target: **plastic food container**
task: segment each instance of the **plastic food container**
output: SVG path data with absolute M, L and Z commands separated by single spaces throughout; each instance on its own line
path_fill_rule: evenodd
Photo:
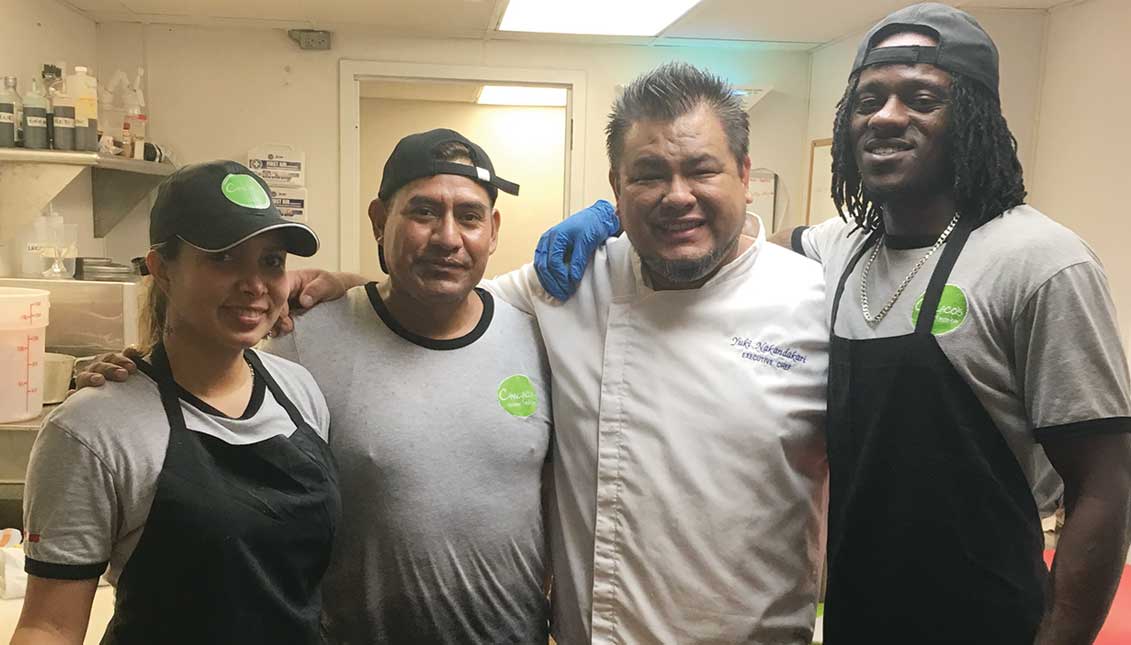
M 4 287 L 0 287 L 0 423 L 30 419 L 39 415 L 42 410 L 45 343 L 45 332 L 48 324 L 49 292 L 44 290 Z

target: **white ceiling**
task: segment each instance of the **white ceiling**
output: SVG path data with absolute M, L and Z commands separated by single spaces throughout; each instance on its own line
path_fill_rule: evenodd
M 424 35 L 456 37 L 563 40 L 561 36 L 503 34 L 495 30 L 507 0 L 84 0 L 61 0 L 100 23 L 113 21 L 259 25 L 270 27 L 300 27 L 334 29 L 365 29 L 387 34 Z M 910 0 L 704 0 L 660 35 L 659 42 L 695 40 L 777 43 L 783 46 L 821 44 L 867 26 L 898 7 L 910 4 Z M 948 0 L 952 5 L 1044 10 L 1069 0 Z M 654 43 L 657 39 L 619 38 L 612 41 Z M 571 40 L 609 42 L 610 38 L 564 37 Z

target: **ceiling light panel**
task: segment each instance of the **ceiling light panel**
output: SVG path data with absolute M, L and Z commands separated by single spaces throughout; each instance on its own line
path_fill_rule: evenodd
M 656 36 L 701 1 L 699 0 L 575 0 L 551 2 L 547 0 L 510 0 L 499 26 L 499 31 L 506 31 L 613 36 Z

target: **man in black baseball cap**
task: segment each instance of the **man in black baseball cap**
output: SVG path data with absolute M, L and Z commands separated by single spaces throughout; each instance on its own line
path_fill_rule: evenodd
M 341 300 L 324 304 L 297 319 L 295 333 L 274 340 L 270 347 L 292 347 L 327 395 L 334 424 L 333 447 L 338 460 L 345 505 L 337 549 L 323 585 L 327 643 L 546 643 L 549 616 L 543 585 L 548 564 L 540 494 L 550 441 L 549 376 L 534 320 L 478 286 L 497 241 L 501 216 L 495 205 L 498 190 L 517 195 L 519 186 L 498 176 L 485 150 L 453 130 L 438 129 L 403 137 L 389 157 L 369 213 L 385 280 L 351 288 Z
M 501 218 L 496 202 L 498 190 L 517 195 L 519 186 L 499 177 L 485 150 L 454 130 L 438 129 L 404 136 L 389 157 L 369 213 L 385 280 L 361 285 L 295 319 L 295 332 L 272 340 L 267 349 L 301 360 L 325 392 L 335 426 L 331 443 L 338 461 L 344 508 L 335 554 L 323 585 L 327 643 L 546 643 L 549 613 L 543 586 L 548 565 L 541 498 L 551 431 L 548 370 L 534 320 L 478 287 L 497 242 Z
M 775 237 L 823 264 L 832 314 L 828 415 L 830 487 L 825 643 L 1037 644 L 1090 643 L 1104 622 L 1131 538 L 1131 387 L 1105 273 L 1091 250 L 1076 236 L 1024 202 L 1026 194 L 1015 141 L 1002 114 L 998 85 L 998 56 L 993 41 L 972 16 L 946 5 L 925 2 L 899 10 L 876 24 L 862 40 L 834 123 L 832 196 L 843 218 Z M 1060 473 L 1067 515 L 1050 576 L 1043 562 L 1040 511 L 1055 508 Z
M 225 251 L 256 235 L 271 230 L 281 230 L 289 253 L 305 257 L 313 256 L 320 243 L 313 230 L 304 224 L 283 217 L 272 203 L 267 183 L 243 165 L 233 161 L 220 160 L 185 166 L 174 172 L 161 183 L 150 216 L 150 246 L 157 246 L 175 237 L 202 250 L 212 252 Z
M 489 198 L 489 204 L 493 209 L 499 190 L 518 196 L 519 186 L 496 175 L 491 160 L 482 148 L 454 130 L 440 128 L 409 135 L 399 141 L 385 164 L 377 197 L 368 207 L 378 245 L 378 261 L 383 272 L 390 273 L 384 251 L 384 233 L 377 230 L 387 223 L 388 208 L 397 192 L 406 185 L 418 180 L 440 175 L 465 177 L 482 186 Z

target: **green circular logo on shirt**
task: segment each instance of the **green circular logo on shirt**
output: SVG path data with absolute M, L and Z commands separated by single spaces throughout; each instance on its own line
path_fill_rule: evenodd
M 247 208 L 258 209 L 265 209 L 271 204 L 270 199 L 266 192 L 258 182 L 249 175 L 235 174 L 228 174 L 223 181 L 221 187 L 224 196 L 233 203 Z
M 517 417 L 529 417 L 537 410 L 538 398 L 534 386 L 528 377 L 524 375 L 514 375 L 502 381 L 498 388 L 498 399 L 501 406 L 507 413 Z
M 943 288 L 932 329 L 932 334 L 941 335 L 951 332 L 960 327 L 966 318 L 968 311 L 968 301 L 962 289 L 954 285 L 948 284 Z M 912 323 L 916 325 L 924 300 L 925 293 L 917 299 L 912 312 Z

